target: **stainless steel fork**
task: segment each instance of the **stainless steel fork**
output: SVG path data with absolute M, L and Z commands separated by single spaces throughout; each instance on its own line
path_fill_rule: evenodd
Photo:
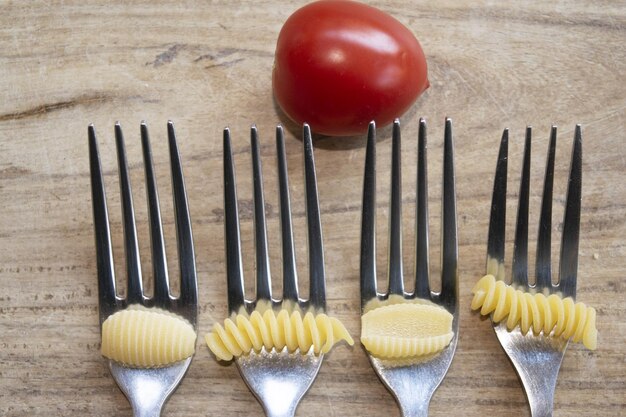
M 180 297 L 175 298 L 170 294 L 168 272 L 157 189 L 146 123 L 142 121 L 141 130 L 149 215 L 154 283 L 154 297 L 148 298 L 143 294 L 141 265 L 139 253 L 131 187 L 121 126 L 117 122 L 115 129 L 123 218 L 127 281 L 127 295 L 125 299 L 118 296 L 116 290 L 113 258 L 107 206 L 102 171 L 94 126 L 90 125 L 88 129 L 93 211 L 96 243 L 100 326 L 112 314 L 131 305 L 142 305 L 146 307 L 156 307 L 175 313 L 190 322 L 195 330 L 197 326 L 197 282 L 191 225 L 181 163 L 172 122 L 168 122 L 168 131 L 173 194 L 180 272 Z M 181 381 L 191 362 L 191 357 L 167 367 L 152 369 L 130 368 L 109 360 L 109 367 L 113 377 L 130 402 L 136 417 L 155 417 L 160 415 L 163 405 Z
M 429 280 L 429 269 L 426 146 L 426 122 L 420 118 L 418 145 L 418 163 L 416 216 L 415 291 L 409 294 L 404 290 L 402 252 L 401 187 L 401 158 L 400 125 L 398 120 L 394 121 L 392 137 L 392 162 L 388 257 L 388 271 L 389 289 L 387 294 L 378 293 L 376 282 L 376 236 L 375 232 L 376 218 L 376 133 L 373 121 L 369 126 L 364 179 L 361 249 L 361 304 L 363 313 L 367 303 L 373 299 L 385 300 L 391 295 L 398 295 L 408 300 L 418 298 L 429 300 L 447 309 L 453 316 L 452 328 L 454 336 L 449 345 L 438 355 L 420 362 L 402 366 L 390 366 L 383 360 L 370 356 L 373 368 L 399 404 L 403 416 L 426 416 L 431 397 L 449 369 L 457 344 L 459 320 L 458 306 L 457 235 L 452 123 L 450 119 L 445 120 L 442 208 L 441 293 L 430 291 Z
M 582 164 L 582 141 L 581 128 L 578 124 L 575 130 L 562 235 L 559 277 L 558 284 L 552 284 L 551 263 L 552 198 L 557 127 L 552 126 L 548 151 L 538 235 L 536 262 L 536 284 L 530 285 L 528 281 L 528 225 L 531 146 L 531 128 L 527 127 L 515 235 L 511 284 L 524 291 L 554 293 L 560 293 L 565 297 L 575 298 L 578 261 L 579 231 L 581 202 Z M 511 331 L 507 330 L 506 322 L 492 324 L 502 347 L 513 364 L 525 390 L 533 417 L 552 416 L 555 387 L 559 370 L 568 341 L 561 338 L 543 334 L 535 335 L 531 330 L 524 336 L 518 328 Z M 509 132 L 505 129 L 501 141 L 494 183 L 488 240 L 487 273 L 501 279 L 505 278 L 504 263 L 506 199 L 507 177 L 508 143 Z
M 309 300 L 303 300 L 298 295 L 296 261 L 294 248 L 283 129 L 278 125 L 276 132 L 282 238 L 283 282 L 283 299 L 276 299 L 272 297 L 260 152 L 258 135 L 256 127 L 251 127 L 251 140 L 254 190 L 254 212 L 256 263 L 256 299 L 246 301 L 244 293 L 238 209 L 230 133 L 228 128 L 224 130 L 224 171 L 227 284 L 229 313 L 238 313 L 242 307 L 250 314 L 259 302 L 268 302 L 275 308 L 281 308 L 284 303 L 296 304 L 304 311 L 311 309 L 316 312 L 322 312 L 326 309 L 324 263 L 321 225 L 311 132 L 309 126 L 305 124 L 303 128 L 304 164 L 309 262 Z M 286 346 L 282 351 L 262 349 L 260 353 L 252 352 L 238 358 L 236 362 L 243 379 L 260 402 L 268 417 L 293 416 L 300 400 L 312 384 L 321 366 L 323 355 L 315 355 L 312 348 L 307 352 L 288 353 Z

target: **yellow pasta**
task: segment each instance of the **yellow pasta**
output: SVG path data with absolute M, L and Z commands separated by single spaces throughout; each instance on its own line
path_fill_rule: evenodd
M 374 356 L 385 359 L 397 359 L 412 358 L 437 353 L 444 349 L 449 344 L 453 337 L 452 324 L 453 317 L 448 311 L 441 307 L 424 301 L 416 302 L 407 301 L 402 303 L 392 300 L 390 304 L 371 309 L 362 316 L 362 322 L 361 341 L 365 348 Z
M 131 367 L 151 368 L 165 366 L 187 358 L 194 354 L 196 334 L 191 324 L 182 318 L 161 310 L 130 307 L 113 314 L 106 319 L 102 326 L 102 342 L 101 351 L 103 356 Z
M 308 311 L 303 317 L 299 310 L 282 309 L 277 312 L 270 308 L 258 308 L 249 315 L 242 311 L 231 319 L 226 319 L 223 327 L 217 322 L 213 327 L 212 332 L 206 335 L 205 339 L 209 348 L 218 359 L 228 361 L 252 351 L 259 352 L 263 347 L 267 350 L 275 349 L 279 352 L 286 347 L 289 352 L 293 352 L 299 349 L 301 353 L 307 353 L 313 346 L 313 351 L 316 355 L 329 352 L 333 345 L 343 340 L 353 346 L 353 341 L 343 324 L 338 320 L 325 314 L 314 314 Z
M 372 310 L 382 307 L 398 304 L 421 304 L 433 306 L 437 306 L 431 301 L 426 299 L 416 298 L 411 299 L 407 299 L 400 295 L 394 294 L 390 294 L 386 300 L 381 300 L 375 297 L 368 301 L 364 307 L 363 311 L 366 313 Z
M 507 328 L 511 330 L 519 325 L 521 332 L 525 335 L 531 328 L 534 334 L 545 333 L 543 334 L 583 343 L 585 347 L 591 350 L 595 350 L 597 346 L 596 314 L 595 309 L 580 302 L 576 303 L 571 297 L 563 298 L 555 294 L 546 296 L 541 293 L 533 294 L 516 289 L 491 275 L 486 275 L 477 282 L 472 291 L 474 295 L 471 306 L 475 311 L 479 309 L 482 315 L 492 314 L 492 318 L 494 322 L 506 321 Z

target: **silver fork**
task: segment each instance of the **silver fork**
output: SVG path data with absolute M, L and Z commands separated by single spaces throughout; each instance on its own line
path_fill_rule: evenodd
M 426 122 L 420 118 L 418 145 L 418 164 L 416 217 L 415 290 L 412 294 L 404 291 L 402 253 L 401 188 L 401 163 L 400 125 L 398 120 L 394 121 L 392 137 L 392 162 L 388 257 L 388 271 L 389 289 L 387 294 L 378 293 L 376 282 L 376 236 L 375 232 L 376 218 L 376 133 L 373 121 L 369 126 L 364 179 L 361 249 L 361 305 L 363 314 L 366 304 L 373 299 L 385 300 L 391 295 L 399 295 L 408 300 L 418 298 L 429 300 L 447 309 L 452 315 L 454 336 L 449 345 L 438 355 L 420 362 L 403 366 L 390 366 L 383 360 L 369 356 L 374 369 L 384 384 L 390 391 L 399 405 L 403 416 L 427 416 L 431 397 L 442 381 L 449 368 L 457 345 L 459 321 L 458 306 L 457 239 L 452 123 L 448 117 L 445 122 L 442 209 L 442 229 L 441 292 L 435 293 L 429 288 L 429 269 L 426 146 Z
M 282 240 L 283 280 L 283 299 L 272 298 L 262 174 L 259 141 L 256 127 L 251 127 L 251 139 L 254 191 L 254 214 L 256 261 L 256 300 L 245 300 L 244 293 L 238 209 L 230 133 L 228 127 L 224 131 L 224 163 L 225 219 L 228 305 L 230 314 L 238 313 L 243 306 L 251 314 L 259 301 L 269 302 L 275 308 L 281 308 L 284 302 L 290 302 L 304 310 L 310 309 L 322 313 L 326 308 L 324 263 L 321 226 L 311 132 L 309 126 L 305 124 L 303 128 L 304 160 L 304 171 L 306 191 L 306 207 L 308 232 L 309 278 L 310 285 L 308 301 L 301 299 L 298 294 L 296 264 L 293 238 L 286 158 L 283 129 L 279 125 L 276 130 Z M 293 416 L 300 400 L 312 384 L 321 366 L 323 355 L 315 355 L 312 348 L 307 352 L 288 353 L 286 347 L 281 351 L 266 351 L 264 347 L 260 353 L 253 352 L 238 358 L 236 362 L 243 379 L 260 402 L 268 417 Z
M 565 297 L 575 298 L 578 258 L 582 171 L 582 143 L 581 128 L 578 124 L 575 130 L 563 227 L 558 284 L 552 284 L 551 264 L 552 196 L 557 128 L 552 126 L 548 151 L 538 235 L 536 262 L 536 282 L 533 286 L 528 283 L 528 225 L 531 141 L 531 127 L 527 128 L 516 226 L 512 267 L 512 286 L 525 291 L 555 293 L 559 292 Z M 535 335 L 531 330 L 524 336 L 518 328 L 508 332 L 505 322 L 492 324 L 502 347 L 513 364 L 525 390 L 533 417 L 552 416 L 555 387 L 559 370 L 568 342 L 560 338 L 542 334 Z M 487 273 L 504 280 L 504 258 L 508 139 L 508 130 L 503 131 L 495 175 L 488 240 Z
M 154 297 L 148 298 L 143 294 L 142 275 L 130 181 L 121 126 L 116 122 L 115 129 L 123 218 L 127 281 L 127 295 L 125 299 L 116 294 L 115 275 L 107 206 L 102 171 L 94 126 L 90 125 L 88 129 L 93 211 L 96 243 L 100 326 L 112 314 L 131 305 L 142 305 L 146 307 L 157 307 L 179 315 L 197 327 L 197 283 L 192 233 L 182 168 L 172 122 L 168 122 L 168 132 L 174 206 L 180 271 L 180 297 L 175 298 L 170 294 L 168 272 L 157 189 L 147 127 L 142 121 L 141 132 L 149 214 L 154 285 Z M 113 377 L 130 402 L 136 417 L 155 417 L 160 415 L 163 405 L 178 385 L 189 367 L 192 357 L 166 367 L 152 369 L 130 368 L 109 359 L 109 367 Z

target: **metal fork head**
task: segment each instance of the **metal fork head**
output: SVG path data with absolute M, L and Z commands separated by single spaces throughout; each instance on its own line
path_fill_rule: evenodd
M 401 182 L 401 158 L 400 125 L 398 120 L 394 121 L 392 137 L 392 162 L 388 258 L 388 269 L 389 291 L 383 294 L 377 291 L 376 274 L 376 134 L 374 121 L 369 126 L 365 165 L 361 241 L 361 305 L 363 314 L 371 300 L 384 301 L 393 295 L 410 301 L 417 298 L 429 300 L 447 309 L 453 316 L 454 337 L 444 351 L 431 358 L 403 366 L 391 365 L 386 361 L 370 356 L 371 363 L 381 379 L 394 396 L 405 416 L 427 415 L 430 398 L 443 379 L 450 365 L 457 345 L 459 320 L 458 307 L 457 237 L 452 123 L 449 118 L 445 120 L 441 239 L 442 248 L 441 271 L 441 291 L 437 293 L 429 290 L 428 209 L 426 139 L 426 122 L 420 118 L 418 142 L 418 161 L 416 215 L 415 290 L 411 293 L 405 292 L 402 259 Z
M 311 131 L 306 123 L 303 128 L 304 164 L 309 266 L 309 300 L 300 298 L 298 290 L 295 252 L 294 247 L 286 157 L 283 128 L 279 125 L 276 130 L 280 210 L 282 237 L 283 281 L 283 296 L 280 300 L 272 296 L 260 150 L 258 134 L 255 125 L 251 129 L 251 142 L 253 171 L 256 285 L 256 297 L 252 300 L 245 299 L 235 174 L 230 131 L 227 127 L 224 131 L 224 182 L 226 251 L 228 306 L 231 315 L 244 311 L 250 313 L 262 302 L 277 309 L 297 306 L 302 310 L 324 311 L 326 306 L 324 262 L 321 225 Z M 299 401 L 310 387 L 320 368 L 323 355 L 315 356 L 312 351 L 289 353 L 285 348 L 282 352 L 262 350 L 259 354 L 253 351 L 237 359 L 237 364 L 243 379 L 261 403 L 268 416 L 293 415 Z
M 575 298 L 578 255 L 582 173 L 582 141 L 581 128 L 578 124 L 575 130 L 562 235 L 559 281 L 552 283 L 551 261 L 552 199 L 557 127 L 552 125 L 549 143 L 539 225 L 536 261 L 536 283 L 532 285 L 528 283 L 528 224 L 531 154 L 531 128 L 527 127 L 515 236 L 511 284 L 522 291 L 552 293 L 559 293 L 566 297 Z M 536 335 L 531 331 L 524 335 L 517 328 L 512 331 L 507 330 L 506 323 L 493 323 L 497 336 L 504 350 L 514 366 L 523 384 L 533 416 L 544 416 L 552 414 L 554 393 L 558 373 L 568 341 L 558 338 L 553 338 L 543 334 Z M 507 170 L 509 132 L 505 129 L 501 140 L 494 183 L 489 230 L 487 257 L 487 273 L 501 280 L 505 278 L 504 258 L 505 235 Z
M 147 126 L 141 122 L 141 134 L 146 182 L 154 282 L 154 297 L 148 298 L 143 294 L 141 266 L 129 173 L 122 130 L 118 122 L 115 126 L 115 133 L 121 196 L 127 281 L 127 297 L 123 298 L 117 295 L 109 219 L 101 164 L 94 126 L 90 124 L 88 131 L 93 213 L 96 245 L 100 326 L 112 314 L 131 305 L 141 305 L 148 308 L 155 307 L 175 313 L 190 322 L 195 330 L 197 326 L 197 282 L 194 249 L 189 212 L 181 162 L 172 121 L 168 123 L 168 133 L 174 206 L 180 273 L 180 297 L 173 297 L 170 291 L 168 272 L 158 195 Z M 110 360 L 109 365 L 112 375 L 129 400 L 136 416 L 159 415 L 162 406 L 180 382 L 191 362 L 191 357 L 167 367 L 155 369 L 129 368 Z

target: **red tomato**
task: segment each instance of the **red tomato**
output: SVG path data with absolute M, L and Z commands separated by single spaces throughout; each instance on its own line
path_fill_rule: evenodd
M 298 10 L 288 18 L 281 30 L 278 38 L 273 71 L 273 87 L 276 100 L 288 117 L 298 123 L 307 122 L 315 132 L 327 135 L 351 135 L 365 132 L 370 121 L 374 120 L 381 127 L 403 114 L 429 85 L 425 56 L 417 39 L 406 27 L 389 15 L 377 9 L 357 2 L 329 0 L 311 3 Z

